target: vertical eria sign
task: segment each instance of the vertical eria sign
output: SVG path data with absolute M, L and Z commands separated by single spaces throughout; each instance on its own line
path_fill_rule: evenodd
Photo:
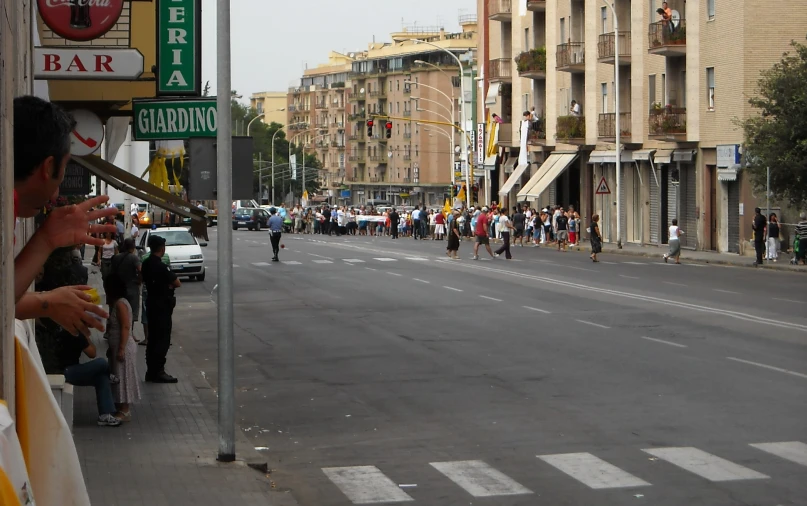
M 158 0 L 157 4 L 157 96 L 201 96 L 201 0 Z

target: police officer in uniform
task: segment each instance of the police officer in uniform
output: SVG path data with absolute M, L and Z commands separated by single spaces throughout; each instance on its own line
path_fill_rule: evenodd
M 145 378 L 145 382 L 162 383 L 176 383 L 177 379 L 165 372 L 166 356 L 170 346 L 173 310 L 177 302 L 173 291 L 182 285 L 176 275 L 162 262 L 162 258 L 165 253 L 165 238 L 152 234 L 149 238 L 150 255 L 142 264 L 142 276 L 148 292 L 146 303 L 149 333 L 146 355 L 147 372 Z
M 278 215 L 275 208 L 271 208 L 270 211 L 271 216 L 268 221 L 267 225 L 270 229 L 270 239 L 273 251 L 273 255 L 272 261 L 276 262 L 279 261 L 278 255 L 279 253 L 279 247 L 283 226 L 283 218 Z

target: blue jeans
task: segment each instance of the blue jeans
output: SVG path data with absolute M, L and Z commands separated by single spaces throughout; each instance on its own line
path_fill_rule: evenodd
M 94 386 L 95 388 L 97 406 L 99 415 L 110 414 L 114 414 L 116 411 L 109 381 L 109 369 L 107 361 L 103 358 L 97 358 L 83 364 L 77 364 L 69 366 L 64 370 L 65 381 L 75 386 Z

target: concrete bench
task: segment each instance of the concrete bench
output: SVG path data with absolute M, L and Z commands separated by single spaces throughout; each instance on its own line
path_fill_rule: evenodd
M 73 385 L 66 382 L 64 375 L 48 375 L 48 380 L 53 394 L 72 433 L 73 419 L 73 402 L 74 398 Z

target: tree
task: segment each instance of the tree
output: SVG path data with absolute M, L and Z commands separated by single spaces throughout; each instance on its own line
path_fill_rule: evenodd
M 780 61 L 771 68 L 763 72 L 759 84 L 759 95 L 748 100 L 760 113 L 742 122 L 746 141 L 746 151 L 750 156 L 747 170 L 755 189 L 765 192 L 767 167 L 770 167 L 770 188 L 773 198 L 799 206 L 807 205 L 807 45 L 792 41 L 793 52 L 785 53 Z

